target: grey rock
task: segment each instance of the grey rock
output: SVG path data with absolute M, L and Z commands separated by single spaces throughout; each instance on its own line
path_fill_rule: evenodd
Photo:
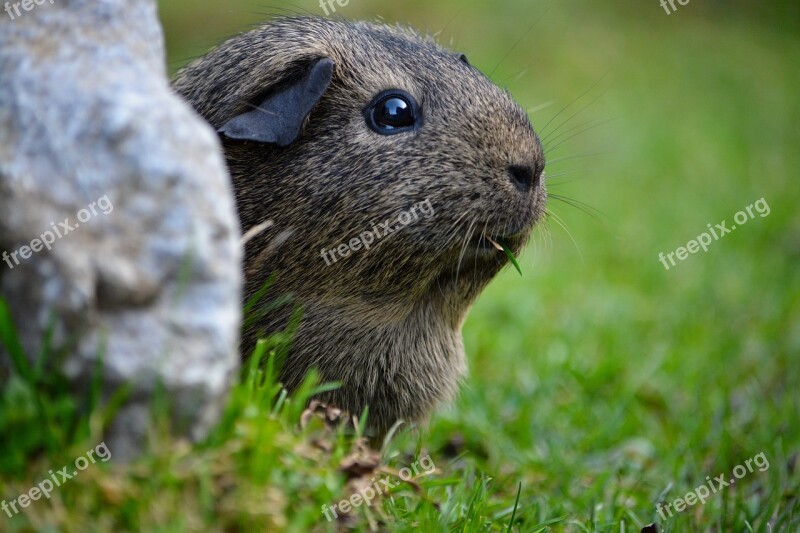
M 165 66 L 163 37 L 153 0 L 48 0 L 18 15 L 0 12 L 0 255 L 0 294 L 8 303 L 27 354 L 38 354 L 52 317 L 52 344 L 66 349 L 61 367 L 75 385 L 76 393 L 85 392 L 99 354 L 104 360 L 104 393 L 107 398 L 125 384 L 132 384 L 131 395 L 105 438 L 115 459 L 131 457 L 141 449 L 153 392 L 161 385 L 166 391 L 178 426 L 192 438 L 202 437 L 219 416 L 237 366 L 241 284 L 239 230 L 230 183 L 217 136 L 169 87 Z M 9 365 L 9 357 L 0 349 L 0 364 Z

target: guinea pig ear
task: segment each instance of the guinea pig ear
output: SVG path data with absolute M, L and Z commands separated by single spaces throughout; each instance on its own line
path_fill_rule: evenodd
M 328 58 L 323 58 L 311 64 L 302 78 L 284 87 L 276 93 L 272 94 L 251 111 L 235 116 L 217 131 L 230 139 L 273 144 L 283 147 L 290 145 L 299 137 L 305 120 L 330 85 L 333 76 L 334 62 Z

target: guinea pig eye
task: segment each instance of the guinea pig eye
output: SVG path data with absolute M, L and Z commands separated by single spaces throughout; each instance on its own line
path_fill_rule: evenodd
M 384 135 L 391 135 L 401 133 L 415 129 L 418 125 L 419 119 L 419 111 L 415 99 L 406 92 L 398 90 L 383 92 L 375 98 L 366 111 L 366 118 L 368 126 L 377 133 Z

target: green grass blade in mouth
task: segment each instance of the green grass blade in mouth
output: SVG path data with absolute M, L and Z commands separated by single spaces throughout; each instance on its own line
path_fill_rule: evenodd
M 504 252 L 509 260 L 522 277 L 522 271 L 516 257 L 506 244 L 501 241 L 497 242 L 487 236 L 486 239 L 490 242 L 500 251 Z

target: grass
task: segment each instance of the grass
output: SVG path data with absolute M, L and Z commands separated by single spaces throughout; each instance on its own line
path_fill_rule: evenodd
M 472 373 L 456 403 L 441 410 L 425 430 L 398 434 L 382 451 L 382 466 L 368 465 L 368 475 L 401 468 L 429 452 L 438 472 L 405 484 L 373 507 L 360 507 L 348 524 L 359 531 L 377 527 L 392 531 L 637 531 L 653 522 L 662 531 L 797 531 L 800 527 L 800 423 L 800 231 L 798 178 L 800 133 L 798 8 L 790 5 L 754 6 L 733 2 L 723 11 L 695 0 L 668 17 L 655 1 L 614 8 L 585 0 L 562 3 L 490 3 L 353 0 L 337 13 L 349 18 L 373 18 L 376 13 L 435 31 L 446 27 L 440 40 L 450 41 L 528 107 L 547 148 L 551 215 L 520 259 L 524 277 L 507 268 L 479 300 L 463 330 Z M 282 394 L 273 373 L 246 368 L 220 424 L 208 440 L 193 446 L 173 438 L 156 412 L 149 453 L 132 466 L 95 465 L 11 521 L 0 515 L 0 531 L 280 531 L 335 530 L 320 510 L 344 498 L 355 481 L 341 463 L 359 451 L 357 436 L 329 427 L 316 416 L 299 428 L 313 380 L 292 399 Z M 0 394 L 0 497 L 10 499 L 96 445 L 107 413 L 96 409 L 66 426 L 61 421 L 90 400 L 66 396 L 59 381 L 22 368 Z M 173 69 L 217 40 L 261 18 L 264 9 L 250 2 L 213 3 L 172 0 L 161 4 Z M 763 197 L 771 209 L 668 270 L 657 259 L 693 238 Z M 655 503 L 673 501 L 763 452 L 770 464 L 666 521 L 660 519 Z M 281 350 L 279 339 L 261 345 L 263 358 Z M 4 343 L 13 343 L 12 327 L 0 325 Z M 317 12 L 315 1 L 299 6 Z

